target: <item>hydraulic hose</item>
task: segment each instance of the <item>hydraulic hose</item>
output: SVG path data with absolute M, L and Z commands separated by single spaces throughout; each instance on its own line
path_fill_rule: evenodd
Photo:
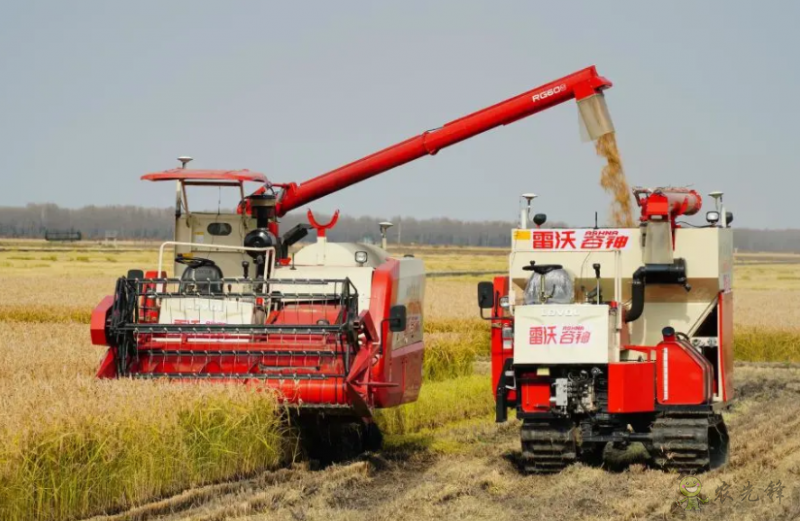
M 631 285 L 631 290 L 632 300 L 630 309 L 627 312 L 624 319 L 625 323 L 632 322 L 640 318 L 644 310 L 645 300 L 645 287 L 649 284 L 676 284 L 683 285 L 688 292 L 691 288 L 687 283 L 686 272 L 686 265 L 684 259 L 676 259 L 673 264 L 650 264 L 639 267 L 633 274 Z

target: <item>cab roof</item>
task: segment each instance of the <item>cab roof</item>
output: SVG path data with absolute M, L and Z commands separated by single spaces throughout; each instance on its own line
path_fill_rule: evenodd
M 240 170 L 198 170 L 179 168 L 159 172 L 149 173 L 142 176 L 140 180 L 157 181 L 219 181 L 236 182 L 240 183 L 245 182 L 253 182 L 266 183 L 267 179 L 263 174 L 250 171 L 246 169 Z

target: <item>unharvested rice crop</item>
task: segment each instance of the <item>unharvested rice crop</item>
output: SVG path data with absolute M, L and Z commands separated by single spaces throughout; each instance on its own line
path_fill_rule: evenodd
M 244 386 L 178 385 L 139 381 L 97 381 L 93 377 L 100 351 L 88 345 L 86 326 L 30 324 L 0 324 L 0 519 L 70 519 L 106 510 L 122 508 L 192 486 L 243 475 L 281 464 L 287 454 L 274 400 L 268 395 L 247 390 Z
M 417 401 L 396 408 L 379 411 L 377 419 L 382 431 L 387 434 L 406 434 L 442 426 L 448 423 L 476 417 L 489 415 L 494 409 L 490 378 L 484 375 L 471 375 L 438 382 L 432 382 L 424 384 Z
M 477 319 L 438 319 L 426 321 L 425 326 L 425 339 L 424 378 L 429 381 L 439 381 L 450 378 L 469 375 L 473 373 L 473 365 L 477 358 L 489 355 L 490 347 L 490 326 L 488 322 Z
M 738 360 L 756 362 L 800 362 L 800 333 L 795 330 L 747 326 L 740 326 L 735 329 L 734 335 L 735 341 L 734 357 Z

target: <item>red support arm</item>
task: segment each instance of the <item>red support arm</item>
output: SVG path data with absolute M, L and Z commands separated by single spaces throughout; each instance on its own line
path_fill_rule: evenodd
M 439 128 L 426 132 L 300 184 L 291 183 L 286 186 L 277 205 L 277 213 L 279 217 L 296 208 L 354 184 L 427 155 L 434 155 L 440 150 L 499 126 L 511 123 L 572 99 L 581 100 L 612 86 L 611 82 L 597 74 L 596 67 L 592 66 L 446 124 Z

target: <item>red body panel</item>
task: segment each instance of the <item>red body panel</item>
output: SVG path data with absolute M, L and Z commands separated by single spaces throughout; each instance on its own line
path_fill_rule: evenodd
M 668 405 L 694 405 L 710 403 L 713 395 L 713 367 L 703 355 L 699 353 L 689 344 L 674 337 L 668 337 L 656 347 L 657 359 L 657 380 L 656 384 L 658 403 Z
M 492 364 L 492 391 L 496 400 L 497 396 L 497 388 L 506 360 L 513 358 L 513 338 L 503 339 L 503 328 L 512 326 L 513 320 L 505 317 L 504 309 L 500 307 L 498 302 L 495 302 L 495 306 L 492 310 L 491 348 Z M 494 277 L 494 287 L 495 295 L 500 297 L 508 295 L 509 290 L 509 277 Z M 508 391 L 507 397 L 508 401 L 513 403 L 517 397 L 517 391 Z
M 719 361 L 718 365 L 722 390 L 721 397 L 723 401 L 728 401 L 734 398 L 733 374 L 734 368 L 733 304 L 733 294 L 729 292 L 721 292 L 719 296 L 718 307 L 718 331 Z
M 422 369 L 424 353 L 422 342 L 396 348 L 392 344 L 392 335 L 388 328 L 388 323 L 382 320 L 377 326 L 381 331 L 383 355 L 373 367 L 373 379 L 390 385 L 376 388 L 374 392 L 376 406 L 390 407 L 417 400 L 422 383 Z M 370 312 L 374 317 L 388 317 L 390 308 L 397 303 L 397 286 L 399 278 L 399 261 L 390 259 L 375 270 L 373 277 Z
M 699 193 L 694 190 L 682 188 L 672 188 L 670 189 L 664 189 L 659 192 L 651 194 L 638 200 L 641 210 L 641 220 L 645 221 L 650 219 L 655 216 L 674 218 L 684 215 L 693 215 L 700 211 L 702 204 L 702 199 Z
M 520 380 L 521 408 L 525 413 L 546 412 L 550 411 L 551 384 L 549 379 L 541 379 L 533 377 L 525 377 Z
M 179 168 L 161 172 L 145 174 L 141 179 L 152 181 L 173 181 L 177 180 L 186 181 L 196 181 L 211 182 L 216 181 L 239 182 L 255 182 L 266 183 L 267 179 L 263 174 L 252 172 L 248 170 L 194 170 Z
M 108 350 L 95 376 L 100 379 L 108 379 L 117 377 L 117 370 L 115 360 L 116 350 L 113 348 Z
M 654 362 L 624 362 L 622 363 L 611 363 L 608 367 L 608 412 L 613 413 L 630 413 L 654 411 L 655 402 L 655 377 L 656 371 Z
M 372 281 L 372 290 L 370 304 L 370 315 L 377 317 L 386 317 L 394 301 L 399 265 L 396 261 L 391 261 L 374 270 Z M 392 351 L 392 337 L 385 322 L 381 321 L 375 325 L 380 330 L 382 355 L 372 369 L 373 380 L 402 384 L 402 362 L 393 360 L 391 355 Z M 376 402 L 382 406 L 401 402 L 403 392 L 399 385 L 395 387 L 387 387 L 376 389 L 374 393 Z
M 110 310 L 113 305 L 114 299 L 110 296 L 106 296 L 101 301 L 94 309 L 91 316 L 90 323 L 91 340 L 93 345 L 98 345 L 103 346 L 108 345 L 105 329 L 107 317 Z

